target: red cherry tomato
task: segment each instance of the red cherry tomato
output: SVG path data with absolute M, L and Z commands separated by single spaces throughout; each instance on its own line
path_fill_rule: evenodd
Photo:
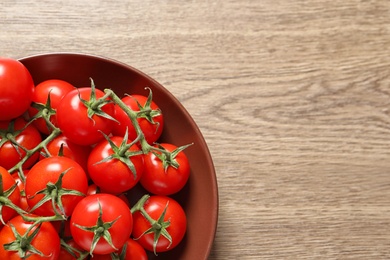
M 80 145 L 92 145 L 104 139 L 103 133 L 109 135 L 115 122 L 113 118 L 114 112 L 114 105 L 111 103 L 106 104 L 101 108 L 101 112 L 113 119 L 109 119 L 96 113 L 89 118 L 88 111 L 89 111 L 86 105 L 82 101 L 90 102 L 92 100 L 91 96 L 92 88 L 80 88 L 70 92 L 64 96 L 57 108 L 57 123 L 63 134 L 73 142 Z M 104 96 L 104 92 L 98 89 L 95 89 L 96 100 Z
M 34 94 L 32 100 L 34 102 L 41 105 L 41 106 L 45 106 L 47 103 L 49 95 L 50 95 L 50 108 L 55 112 L 60 102 L 65 95 L 71 91 L 75 89 L 75 87 L 69 83 L 65 81 L 57 79 L 52 79 L 41 82 L 35 88 Z M 48 129 L 46 122 L 43 118 L 39 118 L 35 120 L 34 119 L 33 123 L 41 133 L 45 134 L 49 134 L 51 131 L 51 129 Z M 30 117 L 34 116 L 38 113 L 38 109 L 32 106 L 28 110 Z M 50 121 L 56 126 L 57 124 L 56 119 L 56 115 L 54 114 L 50 116 Z
M 18 215 L 10 220 L 7 225 L 2 228 L 0 232 L 0 259 L 18 259 L 41 260 L 54 260 L 58 259 L 60 250 L 60 239 L 54 228 L 50 222 L 44 222 L 40 225 L 35 225 L 31 222 L 24 221 L 21 215 Z M 33 236 L 30 240 L 30 245 L 42 254 L 32 251 L 31 247 L 27 247 L 25 240 L 22 245 L 19 242 L 20 250 L 11 250 L 9 251 L 5 249 L 5 245 L 17 241 L 21 241 L 17 239 L 12 228 L 15 228 L 15 230 L 20 236 L 24 236 L 25 238 Z M 34 235 L 36 228 L 39 231 Z
M 86 174 L 80 165 L 74 161 L 66 157 L 55 156 L 46 158 L 36 163 L 29 171 L 26 179 L 25 190 L 28 204 L 34 214 L 45 216 L 52 216 L 56 214 L 55 209 L 59 213 L 64 213 L 66 216 L 70 216 L 77 203 L 83 198 L 87 191 L 88 187 L 88 182 Z M 64 211 L 62 212 L 58 206 L 54 209 L 52 205 L 53 200 L 60 200 Z M 77 191 L 79 194 L 62 193 L 66 190 Z M 38 204 L 47 196 L 49 197 L 42 205 Z M 63 176 L 59 185 L 61 173 Z
M 145 170 L 140 181 L 141 185 L 149 192 L 156 195 L 171 195 L 181 190 L 187 182 L 190 174 L 190 167 L 188 159 L 183 150 L 179 151 L 177 146 L 167 143 L 163 143 L 155 146 L 170 152 L 175 156 L 166 156 L 160 152 L 152 151 L 145 155 L 144 160 Z M 178 154 L 174 152 L 178 150 Z
M 123 246 L 131 234 L 133 223 L 132 216 L 129 207 L 121 199 L 114 195 L 102 193 L 90 195 L 80 201 L 75 208 L 71 217 L 71 222 L 70 227 L 73 238 L 78 245 L 85 250 L 90 252 L 93 254 L 108 254 L 114 252 Z M 110 245 L 102 235 L 102 230 L 111 237 L 112 245 Z M 93 245 L 94 239 L 98 239 L 96 245 Z M 100 229 L 99 233 L 93 232 Z
M 164 224 L 169 224 L 166 230 L 171 237 L 172 243 L 170 243 L 168 239 L 162 235 L 157 238 L 157 242 L 155 244 L 155 234 L 160 230 L 154 230 L 154 232 L 145 234 L 146 231 L 152 228 L 152 224 L 142 215 L 140 211 L 133 212 L 133 230 L 132 235 L 142 247 L 149 251 L 162 252 L 174 249 L 182 240 L 186 232 L 187 222 L 186 215 L 183 209 L 179 203 L 173 199 L 165 196 L 151 196 L 144 205 L 144 208 L 147 213 L 152 219 L 157 220 L 160 218 L 165 208 L 167 209 L 163 219 L 163 223 L 159 223 L 159 226 L 164 226 Z
M 164 121 L 162 113 L 160 109 L 156 103 L 152 101 L 148 105 L 148 97 L 140 95 L 133 95 L 131 96 L 127 96 L 121 99 L 131 110 L 139 112 L 137 119 L 139 125 L 141 129 L 144 134 L 146 141 L 150 144 L 156 142 L 161 135 L 163 130 L 164 125 Z M 127 128 L 128 130 L 129 140 L 134 140 L 137 136 L 135 129 L 128 116 L 119 106 L 115 106 L 115 118 L 121 123 L 119 124 L 115 123 L 114 125 L 113 134 L 117 136 L 124 136 Z
M 31 103 L 34 91 L 34 83 L 32 78 L 29 72 L 25 66 L 20 62 L 16 60 L 9 58 L 0 57 L 0 121 L 9 120 L 16 118 L 20 116 L 26 111 L 27 111 Z
M 143 156 L 139 147 L 134 144 L 123 154 L 123 160 L 115 156 L 112 158 L 109 157 L 114 155 L 114 151 L 111 145 L 107 140 L 104 140 L 93 148 L 89 156 L 88 163 L 88 170 L 90 177 L 96 185 L 100 187 L 103 191 L 115 194 L 124 192 L 130 189 L 136 185 L 144 172 Z M 120 147 L 123 141 L 123 137 L 113 136 L 110 141 L 117 147 Z M 128 164 L 132 165 L 135 172 L 134 173 Z M 116 154 L 120 154 L 123 152 L 119 152 Z

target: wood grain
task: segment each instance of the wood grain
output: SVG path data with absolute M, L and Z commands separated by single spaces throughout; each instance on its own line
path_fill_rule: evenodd
M 98 1 L 63 1 L 3 0 L 0 4 L 0 55 L 17 58 L 45 52 L 72 51 L 107 56 L 129 64 L 149 74 L 168 88 L 185 106 L 198 124 L 206 139 L 214 160 L 219 185 L 220 207 L 218 231 L 210 259 L 388 259 L 390 255 L 390 150 L 390 2 L 386 0 L 339 0 L 187 1 Z

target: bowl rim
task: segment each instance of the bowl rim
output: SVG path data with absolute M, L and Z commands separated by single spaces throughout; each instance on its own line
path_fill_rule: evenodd
M 17 58 L 17 60 L 21 61 L 46 56 L 62 56 L 60 55 L 69 56 L 83 56 L 89 58 L 96 59 L 102 61 L 108 61 L 118 65 L 125 68 L 132 70 L 148 79 L 150 81 L 162 88 L 171 99 L 175 100 L 177 104 L 182 110 L 187 120 L 191 122 L 194 127 L 194 129 L 201 138 L 201 145 L 204 149 L 207 160 L 206 164 L 210 166 L 209 169 L 212 174 L 211 175 L 212 186 L 215 187 L 212 190 L 212 197 L 209 199 L 213 200 L 213 205 L 215 205 L 211 212 L 211 219 L 209 220 L 213 222 L 213 229 L 210 231 L 211 237 L 205 252 L 206 259 L 208 258 L 214 245 L 216 235 L 218 227 L 219 215 L 219 194 L 218 181 L 214 164 L 209 148 L 205 139 L 198 125 L 181 102 L 163 85 L 153 78 L 146 73 L 124 62 L 103 55 L 87 53 L 88 52 L 79 52 L 62 51 L 58 52 L 48 52 L 38 53 L 30 55 Z

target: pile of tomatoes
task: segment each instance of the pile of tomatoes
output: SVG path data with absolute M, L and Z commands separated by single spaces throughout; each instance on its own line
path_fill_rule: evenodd
M 147 252 L 159 253 L 171 250 L 179 244 L 185 235 L 187 223 L 186 215 L 181 205 L 170 196 L 182 190 L 189 178 L 190 166 L 184 151 L 189 145 L 179 147 L 169 143 L 158 142 L 164 126 L 163 112 L 152 99 L 152 90 L 146 89 L 146 95 L 126 95 L 120 98 L 110 89 L 101 90 L 96 88 L 91 78 L 91 86 L 74 86 L 64 80 L 50 79 L 35 85 L 29 72 L 23 64 L 16 60 L 8 58 L 0 58 L 0 259 L 147 259 Z M 126 194 L 138 185 L 147 192 L 131 206 Z

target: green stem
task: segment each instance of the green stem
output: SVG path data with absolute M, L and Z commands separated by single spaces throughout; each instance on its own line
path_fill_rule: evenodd
M 46 216 L 47 217 L 39 216 L 37 217 L 33 216 L 29 216 L 24 214 L 22 217 L 25 221 L 32 222 L 36 222 L 41 223 L 45 222 L 58 221 L 62 221 L 67 219 L 62 215 Z
M 137 120 L 138 113 L 129 108 L 111 89 L 105 89 L 106 96 L 108 96 L 112 99 L 114 103 L 120 107 L 128 116 L 130 119 L 133 126 L 137 134 L 137 136 L 134 142 L 140 141 L 141 148 L 144 154 L 146 154 L 152 150 L 153 150 L 169 155 L 169 152 L 165 150 L 161 149 L 160 149 L 149 144 L 146 140 L 143 132 Z
M 53 129 L 53 130 L 57 128 L 50 120 L 50 117 L 51 115 L 48 109 L 44 109 L 42 112 L 42 117 L 45 121 L 46 125 L 50 126 L 49 127 L 49 129 Z
M 151 148 L 151 144 L 148 144 L 137 120 L 137 112 L 136 112 L 131 109 L 110 89 L 105 89 L 104 91 L 113 101 L 116 104 L 128 115 L 135 130 L 137 134 L 137 136 L 136 140 L 140 142 L 142 150 L 145 154 L 149 152 Z
M 58 128 L 53 128 L 53 131 L 39 144 L 33 148 L 29 150 L 26 150 L 26 155 L 14 166 L 8 171 L 11 173 L 17 170 L 35 153 L 40 151 L 41 149 L 46 147 L 50 141 L 51 141 L 61 133 L 60 129 Z
M 98 109 L 102 104 L 107 103 L 107 99 L 110 97 L 110 93 L 106 93 L 105 95 L 100 98 L 96 100 L 90 104 L 90 107 L 94 110 Z
M 20 215 L 26 214 L 26 212 L 22 209 L 13 203 L 10 199 L 6 197 L 0 196 L 0 204 L 8 207 L 14 210 Z
M 131 208 L 131 212 L 132 214 L 136 212 L 136 211 L 140 211 L 143 207 L 146 201 L 149 199 L 150 195 L 146 194 L 139 200 L 138 200 L 136 204 Z
M 148 199 L 149 199 L 150 195 L 146 194 L 139 200 L 138 200 L 136 204 L 131 208 L 131 212 L 132 214 L 138 211 L 152 224 L 156 222 L 145 210 L 144 207 L 144 205 Z
M 13 203 L 9 197 L 14 191 L 15 189 L 19 189 L 18 188 L 16 183 L 6 191 L 4 190 L 3 181 L 3 177 L 0 173 L 0 209 L 0 218 L 1 222 L 3 222 L 2 215 L 1 217 L 2 212 L 2 208 L 5 206 L 10 208 L 14 210 L 19 214 L 21 215 L 26 213 L 25 211 L 18 206 Z

